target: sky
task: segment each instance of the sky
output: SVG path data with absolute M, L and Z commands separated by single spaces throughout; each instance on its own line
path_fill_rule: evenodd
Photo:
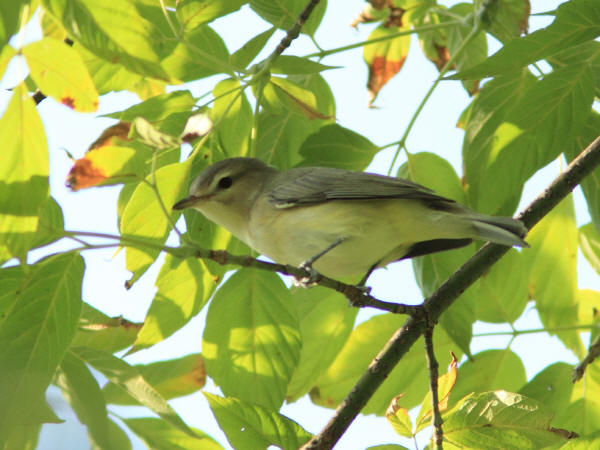
M 413 38 L 409 55 L 400 74 L 384 87 L 375 102 L 375 108 L 368 108 L 367 71 L 360 48 L 330 56 L 323 63 L 343 68 L 322 73 L 335 93 L 338 123 L 367 137 L 379 147 L 398 139 L 437 74 L 435 67 L 422 56 L 417 40 Z M 93 188 L 73 193 L 65 185 L 65 178 L 72 164 L 66 151 L 80 158 L 92 141 L 114 121 L 100 116 L 124 109 L 140 101 L 134 94 L 119 93 L 102 96 L 98 112 L 88 115 L 78 114 L 50 99 L 45 100 L 37 107 L 46 129 L 50 152 L 51 193 L 62 205 L 67 229 L 117 233 L 115 205 L 120 187 Z M 124 269 L 124 255 L 109 249 L 85 253 L 86 271 L 83 288 L 83 299 L 112 317 L 122 315 L 131 321 L 142 321 L 155 291 L 153 283 L 161 264 L 157 264 L 129 291 L 123 287 L 130 274 Z M 460 176 L 463 131 L 455 127 L 459 114 L 470 100 L 458 82 L 446 81 L 441 83 L 427 104 L 412 131 L 406 146 L 412 152 L 425 151 L 434 152 L 449 160 Z M 361 11 L 365 3 L 357 0 L 330 1 L 327 12 L 315 36 L 317 42 L 327 49 L 365 40 L 373 27 L 368 25 L 353 29 L 348 25 Z M 38 448 L 44 450 L 69 448 L 78 449 L 90 448 L 84 426 L 80 425 L 56 388 L 48 391 L 48 400 L 66 425 L 44 425 Z M 528 379 L 549 363 L 559 360 L 574 363 L 575 359 L 558 340 L 541 334 L 518 336 L 511 347 L 524 361 Z M 207 308 L 177 333 L 162 343 L 126 358 L 131 364 L 181 356 L 201 350 L 201 336 Z M 375 272 L 370 280 L 375 297 L 396 300 L 400 290 L 402 299 L 419 303 L 422 298 L 414 279 L 411 263 L 406 261 Z M 411 447 L 412 442 L 400 439 L 384 419 L 368 416 L 359 418 L 341 439 L 336 449 L 356 449 L 384 443 L 400 443 Z M 218 20 L 212 26 L 225 40 L 231 53 L 250 39 L 270 26 L 244 6 L 243 11 Z M 214 419 L 201 393 L 196 393 L 170 402 L 187 423 L 204 431 L 230 449 L 227 439 Z M 281 412 L 299 423 L 310 432 L 318 432 L 334 411 L 315 406 L 306 397 L 295 403 L 284 406 Z M 525 187 L 520 209 L 531 201 L 560 172 L 560 162 L 553 162 L 534 176 Z M 0 111 L 4 110 L 10 96 L 9 90 L 27 72 L 23 63 L 12 63 L 7 74 L 0 83 Z M 579 254 L 578 265 L 579 288 L 599 288 L 600 278 Z M 511 336 L 473 339 L 472 353 L 489 348 L 504 348 Z M 394 149 L 380 151 L 369 168 L 371 172 L 387 173 Z M 302 36 L 291 44 L 288 54 L 305 55 L 316 50 L 307 36 Z M 219 78 L 211 78 L 179 87 L 199 96 L 210 90 Z M 517 329 L 536 328 L 542 326 L 534 310 L 528 308 L 516 324 Z M 581 192 L 578 188 L 574 193 L 578 226 L 590 220 Z M 556 0 L 533 0 L 533 13 L 550 10 L 561 2 Z M 508 331 L 508 326 L 477 323 L 473 332 Z M 110 408 L 125 417 L 147 414 L 140 408 Z M 25 41 L 37 40 L 41 35 L 33 23 L 25 35 Z M 550 22 L 548 17 L 535 17 L 530 20 L 530 30 Z M 271 52 L 283 35 L 280 31 L 268 42 L 266 54 Z M 359 322 L 377 313 L 369 309 L 359 312 Z M 146 448 L 137 438 L 133 438 L 135 449 Z M 206 391 L 220 393 L 209 380 Z M 42 256 L 39 251 L 31 255 L 32 261 Z M 420 447 L 425 444 L 428 436 L 421 436 Z M 67 244 L 62 243 L 53 250 L 64 249 Z M 498 44 L 490 41 L 490 48 L 497 48 Z

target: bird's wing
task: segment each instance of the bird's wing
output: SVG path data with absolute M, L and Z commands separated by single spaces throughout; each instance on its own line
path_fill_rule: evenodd
M 274 206 L 281 208 L 320 203 L 328 201 L 341 200 L 359 200 L 392 198 L 421 200 L 430 207 L 443 209 L 455 201 L 437 195 L 431 190 L 408 180 L 367 173 L 353 172 L 340 169 L 318 167 L 320 168 L 299 168 L 280 173 L 274 181 L 269 190 L 269 200 Z

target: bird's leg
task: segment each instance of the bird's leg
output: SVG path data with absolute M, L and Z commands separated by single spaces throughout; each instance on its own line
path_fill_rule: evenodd
M 323 250 L 318 253 L 305 261 L 301 263 L 299 267 L 309 272 L 309 276 L 301 279 L 295 279 L 294 285 L 305 287 L 308 287 L 317 281 L 319 274 L 312 266 L 317 260 L 330 251 L 347 239 L 343 237 L 339 238 L 330 245 Z
M 366 274 L 363 277 L 356 286 L 362 290 L 366 293 L 370 293 L 371 289 L 370 287 L 366 287 L 366 283 L 368 279 L 372 273 L 378 266 L 380 262 L 381 261 L 378 261 L 370 267 Z

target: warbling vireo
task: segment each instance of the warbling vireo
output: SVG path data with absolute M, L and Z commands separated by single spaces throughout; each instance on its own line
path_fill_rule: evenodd
M 299 266 L 308 261 L 321 274 L 336 278 L 366 274 L 363 282 L 371 271 L 394 261 L 467 245 L 475 238 L 509 246 L 528 246 L 522 238 L 528 231 L 520 221 L 506 217 L 495 217 L 476 213 L 450 199 L 439 196 L 429 189 L 404 179 L 323 167 L 305 167 L 279 171 L 254 158 L 231 158 L 216 163 L 203 170 L 191 183 L 188 197 L 175 204 L 174 209 L 195 208 L 212 221 L 225 228 L 252 248 L 279 263 Z

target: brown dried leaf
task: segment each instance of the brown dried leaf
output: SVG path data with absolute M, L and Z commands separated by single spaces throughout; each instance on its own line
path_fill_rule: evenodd
M 120 122 L 106 129 L 102 133 L 90 146 L 87 151 L 110 145 L 117 145 L 116 139 L 124 141 L 130 141 L 131 139 L 127 137 L 130 131 L 131 123 L 129 122 Z
M 103 171 L 98 168 L 93 166 L 92 161 L 85 157 L 75 161 L 75 162 L 67 177 L 67 184 L 72 190 L 76 191 L 80 189 L 87 188 L 97 185 L 107 178 Z
M 367 85 L 370 98 L 369 104 L 372 105 L 378 93 L 385 84 L 401 70 L 409 50 L 410 42 L 410 35 L 404 35 L 365 46 L 363 53 L 363 57 L 369 68 L 369 77 Z M 402 28 L 393 26 L 387 27 L 382 26 L 374 29 L 368 39 L 374 39 L 392 35 L 402 31 Z

